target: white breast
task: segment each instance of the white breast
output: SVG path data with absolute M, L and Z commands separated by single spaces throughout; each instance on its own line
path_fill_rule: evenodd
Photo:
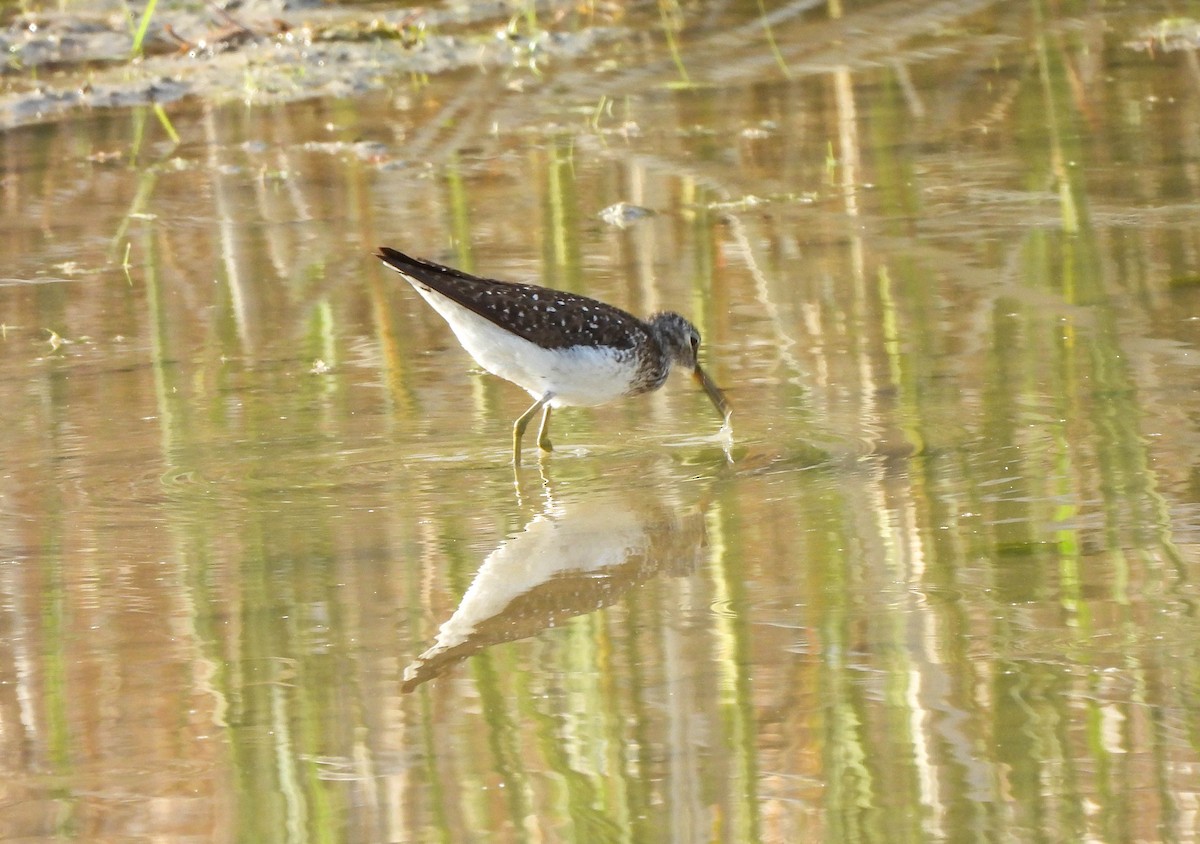
M 414 288 L 446 321 L 464 348 L 482 368 L 523 388 L 536 399 L 553 392 L 552 406 L 593 406 L 608 402 L 624 394 L 629 388 L 636 366 L 628 352 L 621 353 L 608 347 L 574 347 L 566 349 L 546 349 L 502 329 L 494 323 L 421 284 L 413 284 Z

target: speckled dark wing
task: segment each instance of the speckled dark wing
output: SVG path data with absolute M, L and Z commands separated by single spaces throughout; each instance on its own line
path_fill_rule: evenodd
M 644 322 L 622 310 L 587 297 L 534 285 L 512 283 L 478 277 L 425 260 L 411 257 L 387 247 L 380 247 L 377 257 L 403 275 L 441 294 L 503 328 L 544 348 L 553 349 L 579 345 L 632 349 L 648 341 L 651 335 Z

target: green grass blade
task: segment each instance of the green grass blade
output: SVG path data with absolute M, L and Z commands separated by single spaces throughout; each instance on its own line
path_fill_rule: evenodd
M 158 0 L 148 0 L 147 4 L 140 18 L 137 29 L 134 35 L 131 51 L 133 55 L 141 55 L 144 39 L 154 12 Z

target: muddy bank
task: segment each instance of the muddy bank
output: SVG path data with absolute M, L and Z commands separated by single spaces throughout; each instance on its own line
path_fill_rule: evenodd
M 20 14 L 6 21 L 0 33 L 0 50 L 9 58 L 0 78 L 0 129 L 55 119 L 82 109 L 170 103 L 188 96 L 201 96 L 216 102 L 239 101 L 260 104 L 306 98 L 350 96 L 395 84 L 410 74 L 434 74 L 465 67 L 540 69 L 551 61 L 585 55 L 600 45 L 629 35 L 612 17 L 580 16 L 568 3 L 540 3 L 531 15 L 526 3 L 480 2 L 430 9 L 327 8 L 314 3 L 276 2 L 248 2 L 229 12 L 213 5 L 186 12 L 159 7 L 145 33 L 140 57 L 133 54 L 137 21 L 129 19 L 123 9 L 94 5 L 71 13 L 53 12 Z

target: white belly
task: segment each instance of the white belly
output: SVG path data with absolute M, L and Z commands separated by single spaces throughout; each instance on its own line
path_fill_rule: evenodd
M 554 393 L 551 406 L 592 406 L 605 403 L 623 395 L 629 388 L 635 365 L 628 353 L 622 357 L 609 348 L 577 347 L 566 349 L 546 349 L 502 329 L 497 325 L 422 285 L 414 284 L 415 288 L 446 321 L 463 347 L 482 368 L 521 387 L 540 400 L 548 392 Z

